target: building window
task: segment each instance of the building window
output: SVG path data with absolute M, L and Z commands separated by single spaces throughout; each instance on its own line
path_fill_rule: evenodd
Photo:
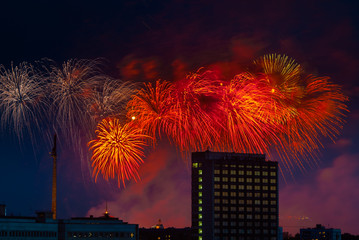
M 193 168 L 198 168 L 198 163 L 194 162 L 192 165 Z
M 199 172 L 199 175 L 202 175 L 203 171 L 201 170 L 199 170 L 198 174 Z
M 202 182 L 203 181 L 202 177 L 199 177 L 199 182 Z

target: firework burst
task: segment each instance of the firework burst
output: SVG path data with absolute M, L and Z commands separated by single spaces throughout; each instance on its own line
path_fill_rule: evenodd
M 169 136 L 172 130 L 175 126 L 175 115 L 171 108 L 172 100 L 170 96 L 170 92 L 172 91 L 173 87 L 170 83 L 166 81 L 162 81 L 158 80 L 155 84 L 147 83 L 144 84 L 145 86 L 137 92 L 127 104 L 127 117 L 133 120 L 135 124 L 147 134 L 151 136 L 154 141 L 157 135 L 160 139 L 163 132 Z
M 77 143 L 81 135 L 90 135 L 86 138 L 90 137 L 93 124 L 88 105 L 89 106 L 91 101 L 91 97 L 102 80 L 107 78 L 99 71 L 99 62 L 95 60 L 77 60 L 75 59 L 66 61 L 61 67 L 56 67 L 55 65 L 51 65 L 48 71 L 49 85 L 48 83 L 49 96 L 51 103 L 51 111 L 55 120 L 56 124 L 55 128 L 61 131 L 66 138 L 72 140 L 72 143 Z
M 39 117 L 47 105 L 44 99 L 44 84 L 40 75 L 35 72 L 33 66 L 25 62 L 24 62 L 14 67 L 11 63 L 11 68 L 6 70 L 4 66 L 0 66 L 0 100 L 1 118 L 2 126 L 12 126 L 16 134 L 21 138 L 24 127 L 31 135 L 31 130 L 34 126 L 39 127 Z
M 136 127 L 130 122 L 123 125 L 120 123 L 119 119 L 114 119 L 109 118 L 101 120 L 96 131 L 97 138 L 89 142 L 89 146 L 93 153 L 92 158 L 93 176 L 94 174 L 96 180 L 100 172 L 107 181 L 109 178 L 113 179 L 117 176 L 118 185 L 120 188 L 121 182 L 125 187 L 125 180 L 134 179 L 136 182 L 139 178 L 138 171 L 139 166 L 143 162 L 142 157 L 144 156 L 143 149 L 146 144 L 145 139 L 150 137 L 140 132 L 142 130 Z

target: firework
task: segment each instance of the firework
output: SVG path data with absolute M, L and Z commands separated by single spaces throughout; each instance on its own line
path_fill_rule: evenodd
M 138 171 L 139 165 L 143 162 L 142 157 L 144 156 L 143 149 L 146 144 L 145 140 L 149 136 L 142 134 L 140 129 L 135 127 L 131 122 L 123 125 L 120 123 L 119 119 L 113 119 L 109 118 L 101 120 L 96 131 L 97 138 L 89 142 L 89 146 L 93 153 L 91 160 L 92 160 L 93 173 L 96 181 L 99 173 L 107 180 L 110 178 L 112 179 L 117 178 L 119 188 L 121 184 L 125 185 L 125 180 L 134 179 L 136 182 L 139 178 Z
M 90 105 L 91 97 L 98 86 L 105 77 L 99 70 L 98 61 L 94 60 L 77 60 L 75 59 L 66 61 L 61 67 L 56 67 L 55 65 L 51 65 L 48 71 L 48 76 L 49 82 L 48 86 L 49 94 L 49 98 L 52 103 L 51 106 L 51 111 L 56 124 L 55 128 L 60 130 L 66 138 L 72 140 L 72 143 L 77 143 L 79 138 L 84 135 L 90 136 L 93 124 L 88 105 Z
M 44 99 L 44 84 L 40 75 L 35 72 L 31 64 L 24 62 L 15 67 L 11 63 L 11 68 L 6 70 L 4 66 L 0 66 L 0 98 L 1 120 L 3 126 L 8 125 L 12 126 L 16 134 L 21 138 L 24 127 L 31 134 L 32 126 L 39 127 L 39 117 L 47 105 Z
M 170 93 L 174 87 L 170 83 L 166 81 L 162 81 L 158 80 L 155 84 L 147 83 L 144 84 L 144 88 L 140 89 L 132 98 L 127 105 L 127 117 L 135 122 L 139 128 L 152 137 L 151 139 L 155 140 L 158 135 L 159 139 L 163 133 L 169 135 L 172 130 L 175 126 L 175 113 L 171 110 L 172 102 L 173 102 L 170 97 Z
M 121 115 L 125 112 L 125 107 L 130 98 L 132 97 L 135 91 L 135 84 L 127 82 L 123 82 L 113 79 L 109 78 L 104 81 L 103 85 L 98 87 L 99 89 L 91 93 L 90 100 L 90 104 L 89 108 L 93 119 L 98 122 L 105 118 L 110 117 L 117 117 Z
M 345 103 L 348 99 L 341 91 L 339 86 L 331 83 L 328 77 L 316 77 L 312 75 L 305 75 L 299 64 L 297 64 L 291 59 L 287 57 L 273 54 L 261 58 L 254 63 L 262 69 L 262 74 L 257 75 L 258 88 L 267 95 L 264 110 L 264 116 L 273 125 L 281 126 L 281 130 L 277 133 L 280 141 L 277 141 L 272 148 L 282 160 L 283 166 L 289 170 L 296 166 L 305 169 L 304 162 L 311 164 L 311 159 L 316 159 L 322 146 L 321 142 L 323 138 L 328 137 L 333 139 L 339 134 L 339 130 L 343 124 L 344 113 L 348 110 Z
M 170 93 L 173 104 L 171 107 L 172 111 L 176 114 L 175 126 L 170 133 L 175 142 L 181 151 L 197 151 L 214 145 L 219 136 L 216 129 L 217 125 L 221 125 L 221 121 L 218 117 L 219 96 L 221 96 L 223 83 L 213 71 L 204 71 L 201 69 L 195 73 L 190 74 L 185 78 L 180 80 L 175 83 L 173 89 Z

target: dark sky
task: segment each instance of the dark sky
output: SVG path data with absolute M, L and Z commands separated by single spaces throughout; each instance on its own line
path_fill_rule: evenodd
M 159 78 L 173 80 L 180 71 L 196 71 L 199 67 L 226 66 L 230 74 L 238 73 L 255 58 L 270 53 L 285 54 L 293 58 L 312 74 L 331 77 L 332 81 L 343 86 L 343 90 L 350 98 L 347 122 L 335 144 L 328 140 L 324 140 L 324 148 L 317 168 L 308 168 L 305 173 L 297 173 L 293 181 L 289 176 L 286 185 L 283 180 L 280 184 L 280 222 L 285 231 L 296 232 L 300 226 L 311 227 L 318 223 L 328 226 L 340 228 L 345 232 L 359 234 L 355 224 L 359 222 L 358 212 L 359 156 L 358 133 L 359 107 L 359 70 L 358 47 L 359 33 L 358 4 L 354 1 L 148 1 L 38 1 L 34 2 L 21 0 L 2 3 L 0 17 L 0 63 L 7 67 L 25 61 L 32 63 L 43 58 L 50 58 L 59 64 L 71 58 L 103 58 L 105 72 L 113 77 L 136 82 L 153 81 Z M 164 143 L 155 151 L 149 152 L 146 162 L 140 170 L 142 181 L 138 183 L 129 183 L 126 189 L 118 189 L 115 183 L 107 183 L 101 179 L 96 184 L 91 177 L 91 169 L 63 144 L 59 154 L 59 168 L 58 217 L 65 218 L 90 214 L 99 215 L 104 211 L 106 200 L 109 204 L 111 214 L 127 221 L 149 227 L 161 218 L 165 226 L 190 226 L 190 173 L 187 163 L 183 162 L 173 146 Z M 51 160 L 48 153 L 51 149 L 50 144 L 40 143 L 33 145 L 26 135 L 20 142 L 6 125 L 1 131 L 0 160 L 0 202 L 5 203 L 10 214 L 32 215 L 35 211 L 51 209 Z

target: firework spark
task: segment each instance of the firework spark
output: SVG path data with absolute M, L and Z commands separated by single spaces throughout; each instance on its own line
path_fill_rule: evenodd
M 98 87 L 99 89 L 91 93 L 90 100 L 90 104 L 89 108 L 92 116 L 95 121 L 98 122 L 105 118 L 110 117 L 117 117 L 124 114 L 126 105 L 135 92 L 135 84 L 127 82 L 124 82 L 109 78 L 104 81 L 103 85 Z
M 119 119 L 114 119 L 109 118 L 101 120 L 96 131 L 97 139 L 90 141 L 89 144 L 90 148 L 93 152 L 92 159 L 93 174 L 96 180 L 100 172 L 107 181 L 109 178 L 113 179 L 117 176 L 118 185 L 120 188 L 121 182 L 125 187 L 125 180 L 134 179 L 136 182 L 139 178 L 138 171 L 139 166 L 143 162 L 142 157 L 144 156 L 143 149 L 146 144 L 145 139 L 149 137 L 148 135 L 142 134 L 140 129 L 135 127 L 131 122 L 122 125 Z
M 31 130 L 34 126 L 39 127 L 39 121 L 38 117 L 43 113 L 43 110 L 47 105 L 44 99 L 44 84 L 39 74 L 36 73 L 32 65 L 24 62 L 17 66 L 13 67 L 12 63 L 10 69 L 6 69 L 4 66 L 0 66 L 0 100 L 1 118 L 2 126 L 8 125 L 12 126 L 16 134 L 21 138 L 24 127 L 31 135 Z

